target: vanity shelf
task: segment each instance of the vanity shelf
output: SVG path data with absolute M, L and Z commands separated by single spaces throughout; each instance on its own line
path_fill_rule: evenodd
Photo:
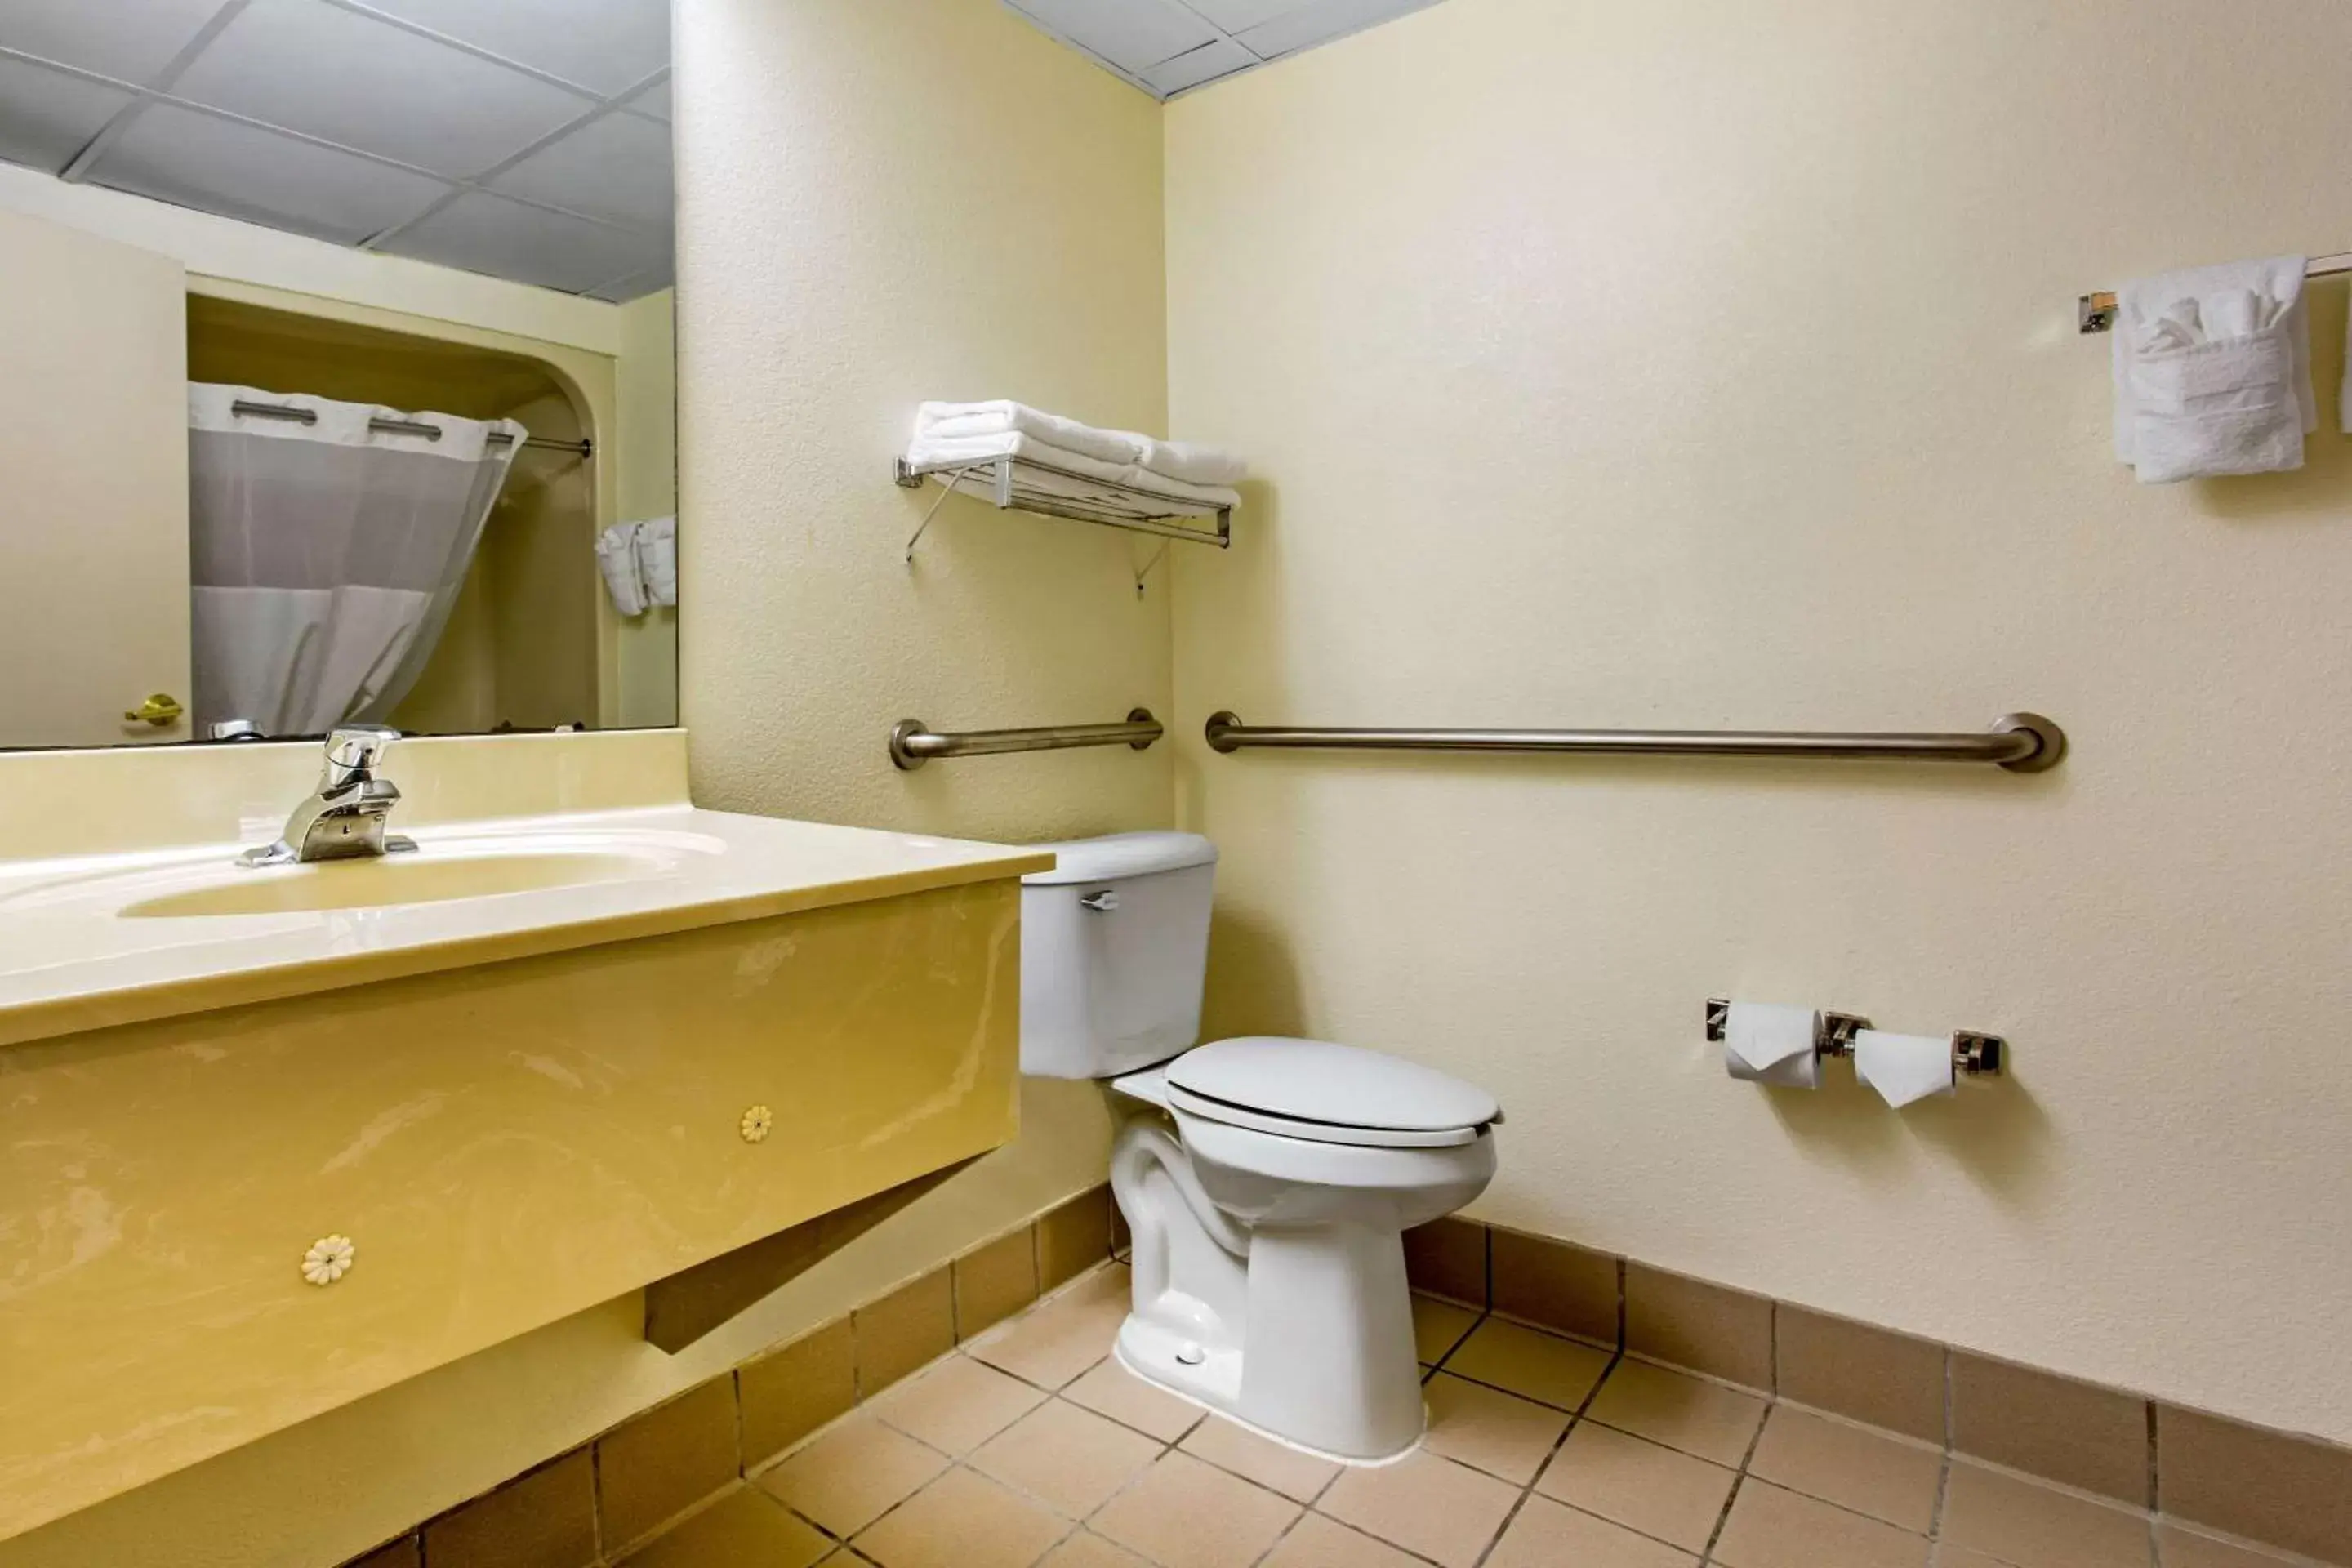
M 943 488 L 906 547 L 906 561 L 913 563 L 916 547 L 949 496 L 960 490 L 1001 509 L 1082 521 L 1177 541 L 1230 547 L 1233 509 L 1108 481 L 1024 458 L 1007 457 L 978 462 L 950 460 L 916 465 L 902 458 L 895 462 L 895 480 L 902 489 L 920 489 L 927 479 L 938 480 Z M 1142 593 L 1144 577 L 1164 554 L 1164 547 L 1136 575 L 1138 594 Z

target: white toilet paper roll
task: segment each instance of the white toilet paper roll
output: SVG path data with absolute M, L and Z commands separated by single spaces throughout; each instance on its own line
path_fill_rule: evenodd
M 1818 1086 L 1819 1060 L 1815 1052 L 1818 1021 L 1815 1012 L 1797 1007 L 1736 1001 L 1730 1003 L 1725 1034 L 1725 1068 L 1734 1079 L 1781 1087 L 1813 1088 Z
M 1857 1078 L 1877 1090 L 1889 1105 L 1898 1109 L 1926 1098 L 1954 1093 L 1955 1086 L 1952 1044 L 1948 1038 L 1892 1034 L 1863 1029 L 1855 1037 L 1854 1058 Z

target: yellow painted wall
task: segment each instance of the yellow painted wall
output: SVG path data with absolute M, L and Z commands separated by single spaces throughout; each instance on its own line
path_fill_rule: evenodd
M 910 570 L 902 551 L 935 493 L 897 489 L 890 476 L 921 399 L 1014 397 L 1108 425 L 1157 431 L 1165 411 L 1160 108 L 989 0 L 684 0 L 677 15 L 682 552 L 695 601 L 681 624 L 686 723 L 698 800 L 713 805 L 1016 840 L 1164 823 L 1171 806 L 1167 754 L 1104 750 L 985 759 L 898 774 L 885 754 L 887 731 L 909 715 L 948 729 L 1111 721 L 1170 700 L 1171 650 L 1165 580 L 1139 600 L 1130 571 L 1156 541 L 1081 524 L 996 511 L 959 497 L 940 515 Z
M 1186 816 L 1223 846 L 1210 1028 L 1303 1030 L 1404 1053 L 1491 1086 L 1508 1110 L 1499 1179 L 1473 1212 L 1747 1288 L 2258 1421 L 2351 1440 L 2351 1099 L 2342 1078 L 2352 850 L 2343 584 L 2352 578 L 2352 444 L 2333 431 L 2347 294 L 2321 286 L 2312 313 L 2326 425 L 2301 475 L 2143 489 L 2109 456 L 2107 342 L 2075 335 L 2075 295 L 2166 267 L 2352 243 L 2348 11 L 2326 0 L 2282 0 L 2261 17 L 2197 0 L 1801 0 L 1769 6 L 1452 1 L 1179 102 L 1167 114 L 1171 424 L 1186 437 L 1244 447 L 1262 474 L 1233 554 L 1179 561 L 1178 733 L 1222 706 L 1267 723 L 1970 729 L 2021 706 L 2060 719 L 2075 751 L 2042 778 L 1871 767 L 1210 753 L 1189 740 L 1178 765 Z M 1777 1097 L 1727 1081 L 1699 1032 L 1703 999 L 1722 993 L 1857 1009 L 1898 1030 L 1994 1029 L 2014 1041 L 2012 1082 L 1899 1116 L 1853 1090 Z

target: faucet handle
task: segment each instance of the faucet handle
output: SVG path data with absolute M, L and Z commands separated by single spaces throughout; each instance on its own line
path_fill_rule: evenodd
M 340 726 L 331 731 L 326 741 L 325 787 L 339 787 L 373 773 L 389 745 L 400 738 L 402 732 L 389 727 L 374 725 Z

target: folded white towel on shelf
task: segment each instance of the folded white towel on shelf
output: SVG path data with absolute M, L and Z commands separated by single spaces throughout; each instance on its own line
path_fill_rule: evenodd
M 1081 497 L 1091 483 L 1139 491 L 1171 504 L 1171 510 L 1188 515 L 1204 515 L 1240 504 L 1240 497 L 1232 488 L 1194 484 L 1146 469 L 1138 463 L 1110 463 L 1081 452 L 1062 448 L 1018 433 L 957 437 L 927 436 L 919 431 L 905 455 L 909 468 L 933 472 L 967 465 L 977 468 L 1009 458 L 1026 466 L 1037 488 Z M 1080 487 L 1071 489 L 1053 482 L 1058 478 Z
M 919 408 L 916 430 L 919 438 L 927 436 L 951 438 L 1022 435 L 1049 446 L 1114 464 L 1141 464 L 1150 439 L 1132 432 L 1097 427 L 1009 400 L 993 400 L 976 403 L 924 402 Z
M 1247 466 L 1240 458 L 1221 449 L 1188 442 L 1164 441 L 1132 431 L 1094 426 L 1006 399 L 975 403 L 925 402 L 919 406 L 916 438 L 962 439 L 1018 435 L 1054 448 L 1117 466 L 1136 466 L 1182 483 L 1228 489 L 1246 477 Z
M 628 522 L 609 526 L 599 533 L 595 547 L 599 568 L 616 611 L 625 617 L 642 615 L 647 606 L 647 588 L 642 574 L 637 549 L 637 523 Z
M 2132 465 L 2142 483 L 2163 483 L 2195 478 L 2282 471 L 2302 467 L 2305 434 L 2317 427 L 2304 297 L 2306 260 L 2298 255 L 2185 270 L 2132 282 L 2118 291 L 2112 363 L 2116 398 L 2114 439 L 2117 460 Z
M 1224 487 L 1235 486 L 1247 476 L 1247 465 L 1242 458 L 1223 449 L 1187 442 L 1147 440 L 1142 467 L 1166 477 L 1196 484 Z
M 674 517 L 662 517 L 635 524 L 636 562 L 649 605 L 672 608 L 677 605 L 677 568 L 676 550 L 676 524 Z

